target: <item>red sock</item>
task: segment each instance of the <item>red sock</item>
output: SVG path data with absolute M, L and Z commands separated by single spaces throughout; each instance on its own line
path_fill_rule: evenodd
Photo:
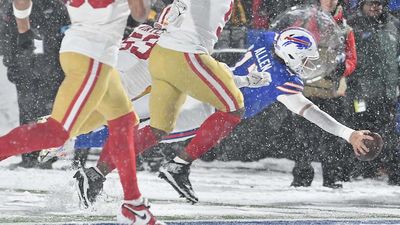
M 25 153 L 27 153 L 44 149 L 62 146 L 69 138 L 69 134 L 68 133 L 59 122 L 51 118 L 50 118 L 44 123 L 39 123 L 23 125 L 16 128 L 4 136 L 0 137 L 0 159 L 2 160 L 8 157 Z
M 140 154 L 151 147 L 155 145 L 159 142 L 152 131 L 153 130 L 149 127 L 151 126 L 146 126 L 141 129 L 137 130 L 137 133 L 136 131 L 134 136 L 135 148 L 135 152 L 136 156 Z M 116 167 L 111 158 L 110 153 L 110 148 L 108 144 L 106 142 L 100 155 L 100 157 L 98 161 L 98 164 L 104 164 L 108 166 L 109 172 L 110 172 L 116 168 Z
M 135 116 L 133 112 L 125 115 L 114 120 L 108 121 L 109 131 L 109 136 L 107 141 L 110 149 L 108 150 L 113 162 L 116 166 L 120 177 L 120 181 L 124 192 L 124 199 L 127 200 L 138 199 L 141 195 L 138 187 L 136 173 L 136 157 L 134 145 L 134 138 L 132 138 L 137 127 L 135 123 Z
M 208 151 L 217 144 L 221 140 L 227 136 L 239 123 L 241 121 L 241 117 L 233 114 L 225 112 L 217 111 L 204 121 L 197 132 L 196 135 L 190 142 L 185 149 L 185 152 L 194 160 L 198 158 L 202 155 Z

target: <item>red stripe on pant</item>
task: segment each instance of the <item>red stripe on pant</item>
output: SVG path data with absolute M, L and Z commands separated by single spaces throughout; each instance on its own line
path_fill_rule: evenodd
M 207 66 L 201 59 L 199 55 L 195 54 L 195 57 L 198 62 L 203 69 L 220 85 L 221 86 L 232 101 L 234 103 L 235 109 L 232 111 L 234 111 L 240 108 L 239 107 L 238 103 L 235 98 L 230 91 L 226 86 L 223 81 L 219 79 L 217 75 L 209 68 Z
M 229 106 L 225 100 L 220 94 L 216 88 L 202 75 L 200 71 L 197 70 L 192 61 L 190 58 L 189 53 L 185 53 L 185 58 L 188 64 L 194 73 L 202 80 L 217 97 L 225 107 L 226 111 L 230 111 L 230 107 Z
M 76 102 L 84 88 L 86 84 L 89 79 L 91 72 L 92 72 L 94 60 L 92 59 L 90 59 L 89 66 L 88 70 L 85 76 L 85 78 L 81 85 L 79 89 L 76 93 L 67 110 L 65 113 L 64 117 L 61 122 L 62 124 L 66 124 L 65 123 L 73 108 L 75 102 Z
M 80 104 L 77 112 L 73 115 L 73 119 L 71 123 L 68 127 L 68 132 L 70 132 L 74 125 L 77 119 L 94 89 L 98 80 L 101 70 L 103 64 L 102 63 L 94 62 L 93 59 L 90 59 L 91 65 L 86 76 L 84 81 L 81 86 L 79 90 L 76 94 L 68 109 L 66 114 L 64 115 L 63 124 L 64 128 L 65 126 L 66 120 L 71 116 L 71 112 L 77 101 L 82 94 L 84 94 L 83 91 L 87 85 L 90 85 L 88 92 L 85 95 L 83 100 Z M 88 82 L 91 77 L 93 72 L 95 72 L 94 79 L 92 83 L 91 84 Z M 97 71 L 93 71 L 94 67 L 93 68 L 93 63 L 98 63 Z

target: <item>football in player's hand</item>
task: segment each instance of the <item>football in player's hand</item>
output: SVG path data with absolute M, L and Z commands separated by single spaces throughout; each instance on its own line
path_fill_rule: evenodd
M 380 153 L 382 151 L 383 145 L 383 140 L 381 136 L 378 133 L 372 132 L 367 134 L 372 137 L 373 137 L 373 140 L 364 139 L 363 141 L 365 145 L 369 150 L 369 152 L 368 152 L 364 155 L 357 156 L 358 159 L 362 161 L 371 161 L 375 159 Z

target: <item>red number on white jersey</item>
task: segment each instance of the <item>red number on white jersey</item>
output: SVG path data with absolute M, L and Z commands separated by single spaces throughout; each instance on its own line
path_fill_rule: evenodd
M 106 7 L 114 2 L 114 0 L 87 0 L 89 4 L 95 9 L 100 8 L 106 8 Z M 74 7 L 79 8 L 86 0 L 69 0 L 68 3 L 71 7 Z
M 160 35 L 152 33 L 141 32 L 141 30 L 139 29 L 134 29 L 136 30 L 132 33 L 131 33 L 129 37 L 123 41 L 122 46 L 120 50 L 126 50 L 133 54 L 140 59 L 146 60 L 149 57 L 151 50 L 159 39 Z

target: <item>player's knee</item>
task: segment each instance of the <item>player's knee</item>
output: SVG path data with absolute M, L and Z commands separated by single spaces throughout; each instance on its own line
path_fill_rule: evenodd
M 158 128 L 151 127 L 151 129 L 155 137 L 158 141 L 163 140 L 161 139 L 169 134 L 170 133 L 163 130 L 157 129 Z
M 241 108 L 235 111 L 229 112 L 231 114 L 241 118 L 243 117 L 245 112 L 245 108 L 243 108 L 245 107 Z
M 69 138 L 69 132 L 67 132 L 64 128 L 61 123 L 51 117 L 47 119 L 47 121 L 39 125 L 43 126 L 43 130 L 45 131 L 45 135 L 49 140 L 53 140 L 52 141 L 56 147 L 63 145 Z

